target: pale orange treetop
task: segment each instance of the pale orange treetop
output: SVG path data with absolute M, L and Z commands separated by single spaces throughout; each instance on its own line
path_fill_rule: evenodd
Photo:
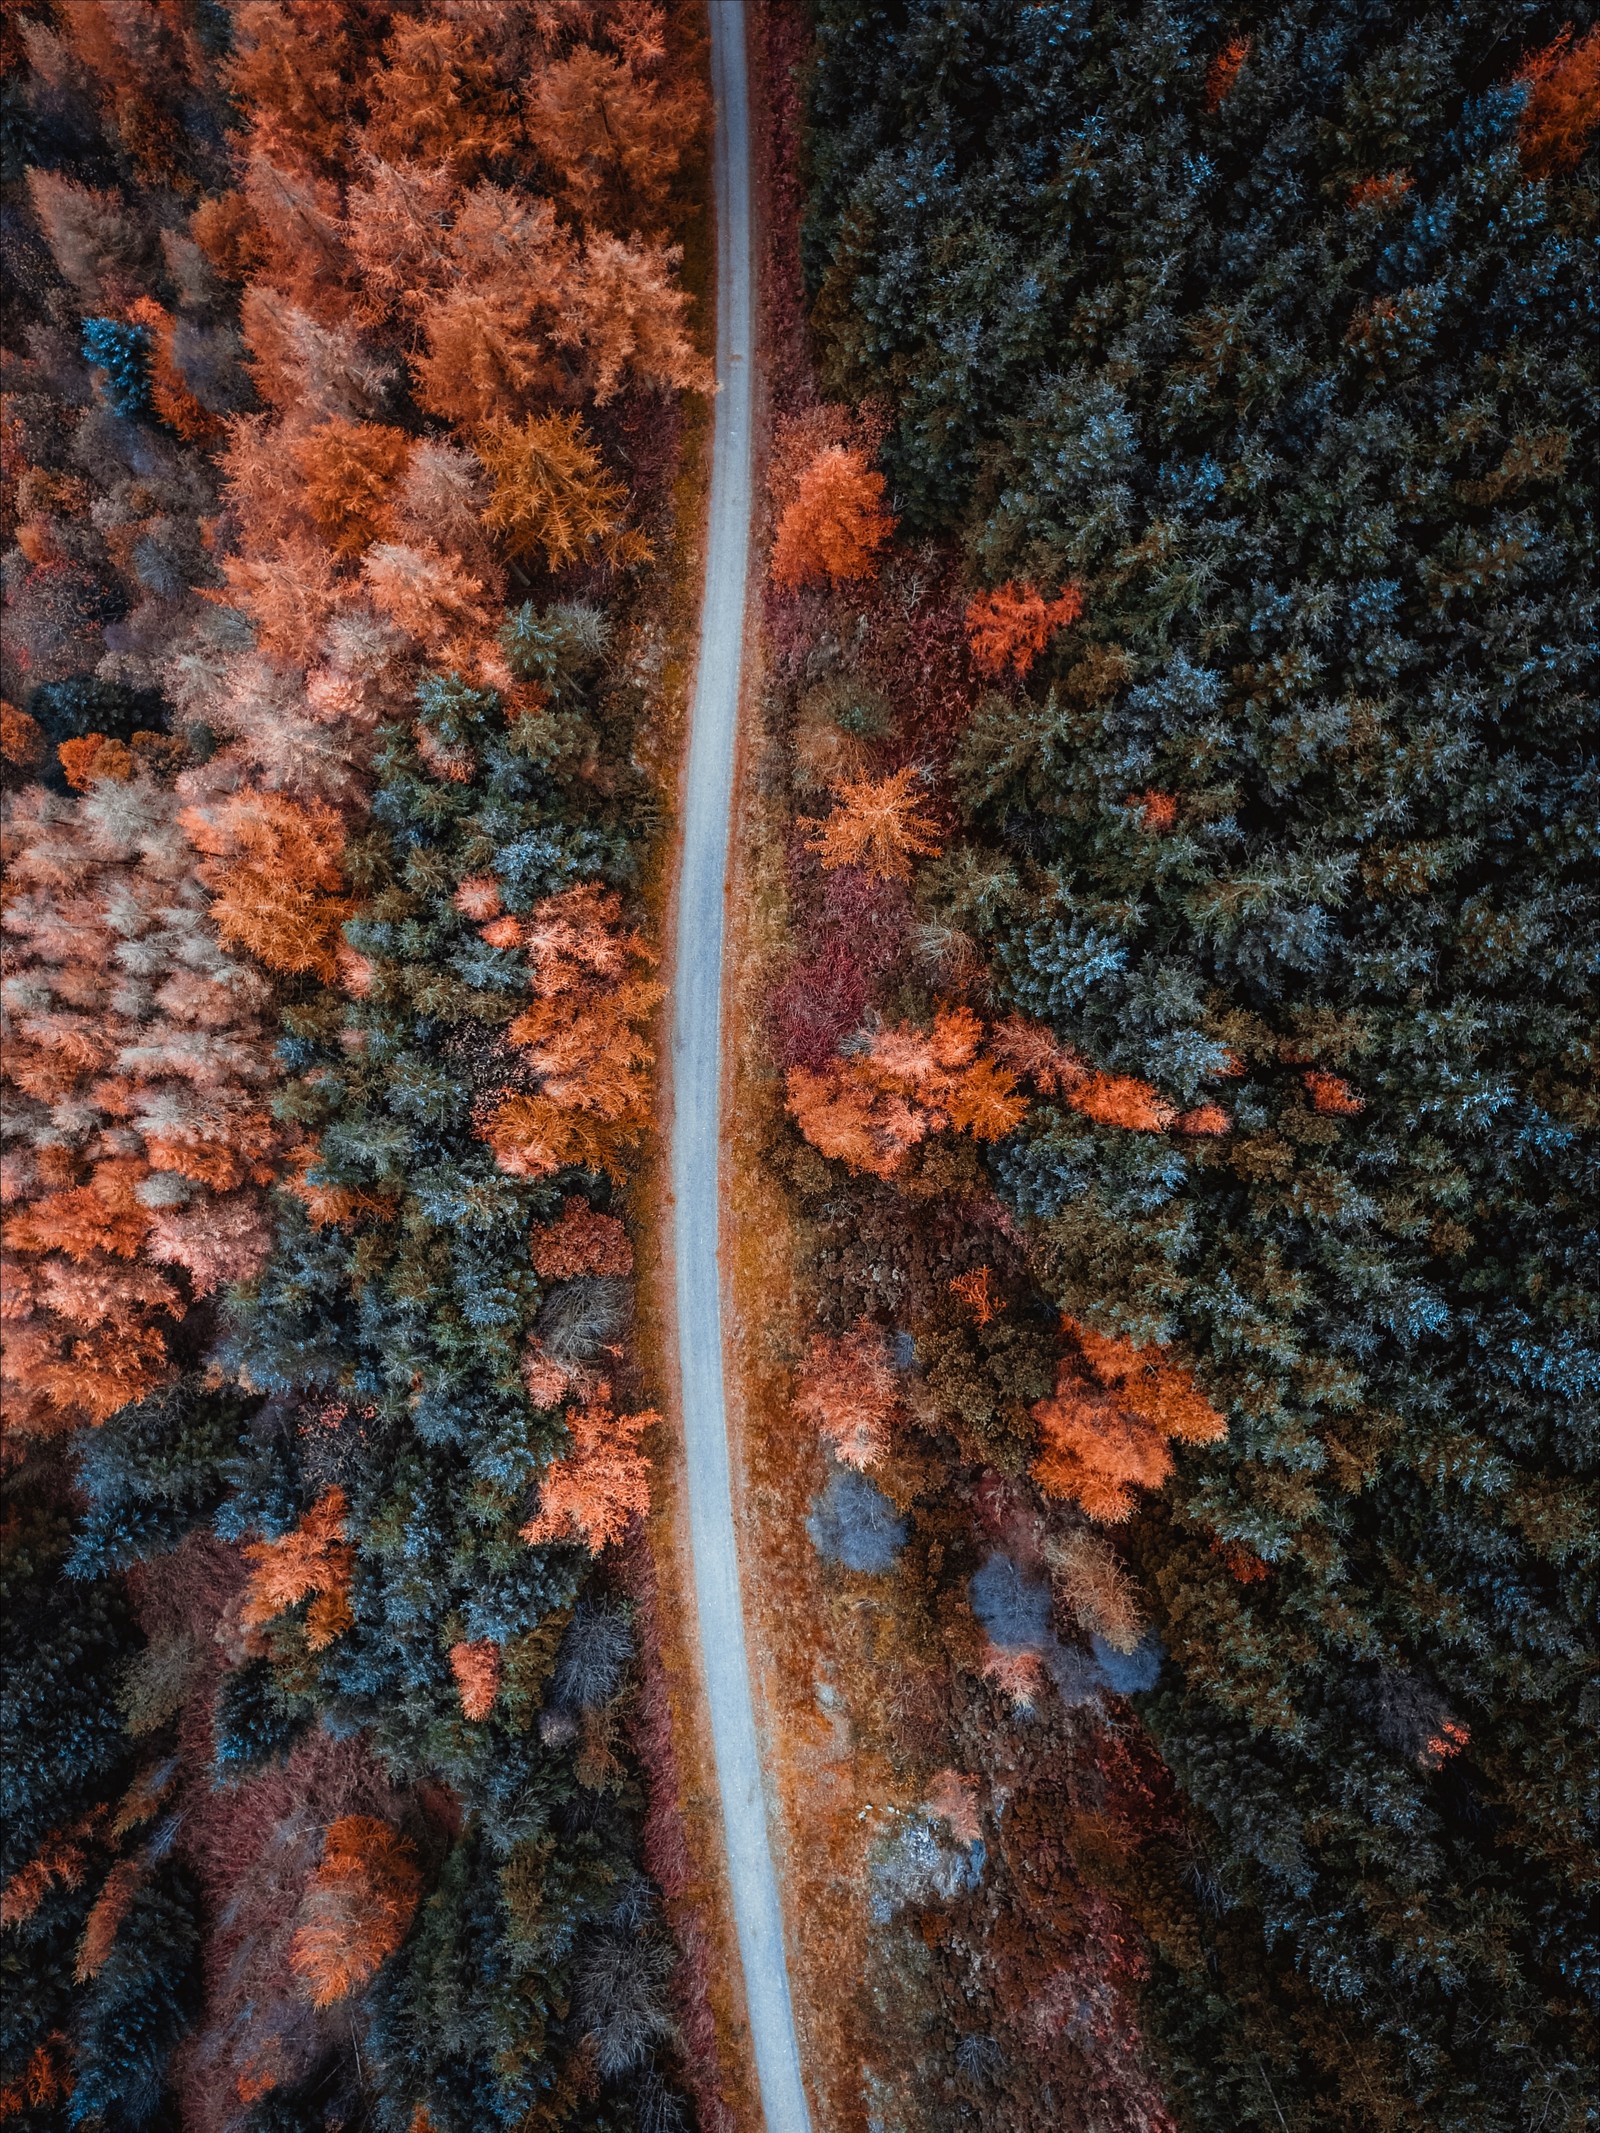
M 326 2009 L 365 1984 L 405 1938 L 421 1892 L 422 1879 L 413 1844 L 386 1822 L 372 1816 L 350 1815 L 334 1820 L 325 1833 L 323 1855 L 303 1899 L 288 1958 L 314 2006 Z
M 898 1390 L 883 1329 L 865 1316 L 851 1333 L 841 1336 L 814 1335 L 798 1374 L 794 1403 L 796 1418 L 819 1434 L 841 1462 L 864 1472 L 881 1463 L 889 1448 L 890 1427 L 900 1404 Z
M 824 1154 L 844 1160 L 852 1168 L 886 1178 L 899 1169 L 909 1151 L 930 1134 L 952 1129 L 985 1140 L 1000 1139 L 1019 1123 L 1028 1106 L 1013 1072 L 985 1049 L 983 1024 L 969 1008 L 939 1007 L 928 1031 L 904 1024 L 867 1035 L 848 1056 L 830 1061 L 820 1073 L 797 1066 L 788 1072 L 787 1108 L 808 1140 Z
M 211 805 L 187 807 L 178 819 L 203 858 L 195 872 L 213 892 L 211 917 L 223 941 L 245 949 L 268 967 L 286 974 L 310 973 L 329 982 L 336 976 L 340 928 L 356 907 L 344 891 L 342 822 L 334 809 L 320 803 L 300 803 L 278 792 L 241 791 Z
M 1074 1499 L 1092 1520 L 1118 1524 L 1132 1515 L 1138 1490 L 1159 1488 L 1173 1469 L 1168 1439 L 1199 1443 L 1216 1441 L 1226 1434 L 1226 1419 L 1206 1400 L 1183 1367 L 1159 1349 L 1141 1350 L 1071 1319 L 1063 1319 L 1063 1330 L 1076 1341 L 1079 1355 L 1062 1357 L 1054 1392 L 1032 1408 L 1041 1446 L 1031 1472 L 1045 1495 Z
M 312 1599 L 306 1620 L 306 1641 L 312 1650 L 323 1649 L 354 1622 L 348 1599 L 357 1553 L 346 1537 L 347 1500 L 343 1490 L 335 1486 L 326 1491 L 291 1531 L 276 1539 L 246 1543 L 242 1554 L 252 1567 L 238 1619 L 246 1631 L 259 1629 L 302 1600 Z
M 643 1516 L 649 1507 L 649 1461 L 640 1448 L 640 1438 L 661 1419 L 653 1410 L 617 1416 L 610 1403 L 610 1385 L 602 1383 L 582 1406 L 568 1413 L 572 1441 L 570 1451 L 544 1471 L 538 1515 L 521 1529 L 523 1539 L 532 1545 L 561 1541 L 578 1541 L 596 1555 L 624 1535 L 634 1518 Z
M 808 840 L 808 848 L 819 853 L 824 871 L 856 865 L 878 878 L 906 880 L 912 875 L 912 857 L 937 854 L 941 847 L 934 823 L 919 811 L 917 792 L 923 777 L 917 766 L 908 766 L 883 779 L 841 780 L 832 786 L 837 805 L 821 827 L 821 835 Z
M 624 925 L 620 896 L 591 882 L 545 897 L 524 920 L 497 919 L 484 931 L 502 945 L 522 945 L 528 957 L 532 1001 L 506 1032 L 542 1079 L 535 1095 L 511 1095 L 494 1107 L 481 1128 L 501 1168 L 515 1175 L 546 1176 L 569 1163 L 622 1176 L 620 1150 L 650 1123 L 652 1046 L 643 1032 L 663 993 L 649 971 L 655 958 L 640 934 Z
M 470 1641 L 458 1641 L 450 1648 L 449 1661 L 457 1686 L 463 1714 L 470 1721 L 479 1722 L 489 1717 L 497 1696 L 502 1674 L 502 1655 L 500 1646 L 490 1638 Z

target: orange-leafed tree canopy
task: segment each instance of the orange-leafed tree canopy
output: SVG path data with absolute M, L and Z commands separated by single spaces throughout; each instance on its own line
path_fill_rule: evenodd
M 1205 85 L 1205 106 L 1208 112 L 1216 113 L 1227 100 L 1252 52 L 1252 38 L 1248 35 L 1236 35 L 1213 57 L 1207 69 Z
M 971 657 L 981 673 L 997 677 L 1009 667 L 1019 676 L 1024 675 L 1057 631 L 1077 621 L 1083 612 L 1083 598 L 1076 586 L 1068 586 L 1050 601 L 1033 585 L 1008 581 L 995 589 L 975 596 L 966 607 L 965 623 Z
M 34 786 L 10 799 L 4 828 L 7 1027 L 1 1062 L 7 1086 L 5 1334 L 0 1351 L 8 1430 L 35 1434 L 104 1419 L 159 1385 L 167 1369 L 167 1336 L 187 1306 L 167 1267 L 184 1266 L 195 1294 L 259 1273 L 271 1235 L 254 1191 L 271 1177 L 280 1136 L 263 1096 L 273 1072 L 261 973 L 219 950 L 171 789 L 145 775 L 97 784 L 79 801 Z
M 905 1025 L 879 1030 L 846 1057 L 833 1060 L 820 1072 L 796 1066 L 788 1074 L 787 1108 L 813 1146 L 857 1169 L 886 1179 L 900 1168 L 910 1150 L 931 1134 L 947 1130 L 970 1132 L 976 1139 L 999 1140 L 1019 1123 L 1028 1106 L 1014 1073 L 985 1049 L 983 1024 L 970 1009 L 941 1007 L 927 1032 Z
M 1365 1100 L 1343 1077 L 1322 1069 L 1307 1069 L 1302 1078 L 1315 1110 L 1337 1116 L 1354 1116 L 1365 1110 Z
M 243 1554 L 252 1568 L 239 1616 L 242 1629 L 259 1629 L 304 1599 L 312 1601 L 306 1617 L 306 1641 L 313 1650 L 324 1648 L 353 1623 L 348 1596 L 355 1565 L 355 1548 L 345 1539 L 348 1504 L 342 1488 L 330 1488 L 289 1533 L 273 1540 L 245 1544 Z
M 521 131 L 515 96 L 499 79 L 492 14 L 488 11 L 451 18 L 435 14 L 398 22 L 385 47 L 385 65 L 376 77 L 365 141 L 369 152 L 390 161 L 409 161 L 426 166 L 448 166 L 454 176 L 467 183 L 516 151 Z
M 993 1270 L 986 1264 L 951 1278 L 947 1287 L 967 1306 L 979 1327 L 988 1326 L 1006 1307 L 1005 1299 L 996 1288 Z
M 152 297 L 142 296 L 127 307 L 128 321 L 145 326 L 150 334 L 150 386 L 152 403 L 159 417 L 185 439 L 202 445 L 215 444 L 224 433 L 224 422 L 203 406 L 186 384 L 173 353 L 177 320 Z
M 1188 1372 L 1160 1350 L 1142 1350 L 1067 1318 L 1062 1328 L 1075 1341 L 1077 1354 L 1061 1359 L 1054 1393 L 1032 1408 L 1041 1446 L 1031 1471 L 1044 1494 L 1075 1500 L 1090 1517 L 1102 1523 L 1119 1523 L 1132 1514 L 1136 1489 L 1160 1487 L 1173 1469 L 1168 1439 L 1197 1443 L 1214 1442 L 1226 1435 L 1226 1421 L 1198 1390 Z
M 588 220 L 599 219 L 616 228 L 650 227 L 661 217 L 674 178 L 704 123 L 706 101 L 698 80 L 667 71 L 662 8 L 636 3 L 615 13 L 608 28 L 616 53 L 581 44 L 540 69 L 525 99 L 528 130 L 569 205 Z
M 883 1329 L 865 1316 L 851 1333 L 836 1337 L 815 1335 L 797 1377 L 794 1410 L 801 1422 L 815 1430 L 841 1462 L 864 1471 L 880 1464 L 889 1450 L 891 1424 L 899 1406 L 898 1390 Z
M 1570 23 L 1547 45 L 1524 61 L 1516 77 L 1528 87 L 1519 127 L 1519 147 L 1524 168 L 1534 177 L 1548 178 L 1577 165 L 1600 122 L 1600 26 L 1595 27 L 1574 43 Z
M 523 560 L 541 559 L 549 569 L 560 569 L 598 554 L 615 563 L 648 561 L 649 543 L 624 523 L 627 487 L 606 472 L 598 449 L 576 415 L 555 412 L 526 418 L 520 425 L 496 416 L 479 431 L 476 449 L 492 481 L 492 495 L 483 522 L 499 536 L 508 556 Z
M 642 1133 L 651 1116 L 650 1068 L 654 1050 L 641 1032 L 662 996 L 659 984 L 647 974 L 655 959 L 640 935 L 623 924 L 620 896 L 591 882 L 541 900 L 525 921 L 511 921 L 528 958 L 533 1003 L 511 1023 L 508 1034 L 542 1081 L 535 1095 L 511 1095 L 493 1107 L 482 1128 L 501 1168 L 516 1176 L 546 1176 L 571 1162 L 621 1178 L 621 1151 Z M 504 919 L 493 922 L 498 944 L 509 945 Z
M 642 1517 L 649 1507 L 649 1462 L 639 1445 L 644 1433 L 661 1419 L 653 1410 L 618 1416 L 611 1407 L 609 1385 L 602 1382 L 585 1404 L 567 1415 L 572 1448 L 544 1472 L 537 1515 L 522 1528 L 522 1536 L 530 1545 L 576 1540 L 596 1555 L 621 1538 L 635 1517 Z
M 1346 205 L 1350 211 L 1382 211 L 1397 205 L 1412 189 L 1412 180 L 1404 169 L 1366 175 L 1354 183 L 1347 196 Z
M 773 579 L 786 590 L 825 580 L 836 582 L 866 579 L 875 575 L 877 554 L 893 533 L 895 520 L 883 507 L 886 483 L 859 449 L 831 445 L 816 456 L 800 476 L 796 490 L 780 517 L 772 557 Z
M 581 1196 L 567 1199 L 560 1220 L 535 1229 L 530 1239 L 531 1262 L 542 1280 L 559 1281 L 584 1276 L 628 1277 L 633 1272 L 634 1254 L 624 1224 L 616 1217 L 595 1212 Z
M 450 1648 L 449 1659 L 464 1717 L 478 1723 L 489 1716 L 497 1696 L 502 1674 L 502 1655 L 500 1646 L 490 1638 L 457 1642 Z
M 209 855 L 195 871 L 213 891 L 212 919 L 224 941 L 244 948 L 269 968 L 289 975 L 309 973 L 330 982 L 336 974 L 340 929 L 355 907 L 345 894 L 342 868 L 343 828 L 336 811 L 321 803 L 298 803 L 282 793 L 246 791 L 211 806 L 187 808 L 179 819 L 198 850 Z
M 55 1886 L 73 1890 L 83 1884 L 88 1868 L 90 1840 L 105 1817 L 103 1806 L 66 1828 L 49 1831 L 36 1855 L 13 1872 L 0 1891 L 0 1928 L 19 1926 L 31 1918 Z
M 881 780 L 840 781 L 832 788 L 837 805 L 808 846 L 819 853 L 824 871 L 853 864 L 882 879 L 910 879 L 913 857 L 937 854 L 941 847 L 933 822 L 919 811 L 916 789 L 922 777 L 916 766 L 908 766 Z
M 303 479 L 306 506 L 319 531 L 340 559 L 352 559 L 394 532 L 393 503 L 414 442 L 404 431 L 384 424 L 336 419 L 323 423 L 298 440 L 293 449 L 295 463 Z
M 74 1979 L 80 1984 L 97 1975 L 105 1964 L 143 1877 L 144 1863 L 138 1856 L 117 1861 L 113 1866 L 86 1920 L 74 1962 Z
M 997 1025 L 990 1041 L 994 1056 L 1015 1074 L 1031 1080 L 1041 1095 L 1052 1096 L 1100 1124 L 1131 1131 L 1164 1132 L 1181 1123 L 1176 1107 L 1138 1077 L 1112 1074 L 1091 1067 L 1071 1048 L 1062 1044 L 1046 1026 L 1016 1015 Z
M 379 1818 L 350 1814 L 334 1821 L 326 1831 L 322 1857 L 303 1899 L 288 1958 L 314 2007 L 330 2007 L 366 1983 L 406 1937 L 422 1887 L 413 1843 Z

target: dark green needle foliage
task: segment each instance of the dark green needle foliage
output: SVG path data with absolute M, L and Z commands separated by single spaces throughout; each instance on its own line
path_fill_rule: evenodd
M 1141 1707 L 1189 1804 L 1192 1844 L 1146 1860 L 1135 1892 L 1155 1947 L 1145 2015 L 1179 2114 L 1194 2127 L 1504 2129 L 1592 2124 L 1600 2050 L 1600 1771 L 1596 1771 L 1600 1337 L 1596 1295 L 1596 468 L 1600 468 L 1597 153 L 1531 176 L 1518 65 L 1568 19 L 1536 5 L 1203 7 L 823 1 L 815 88 L 809 270 L 823 360 L 839 393 L 890 396 L 885 468 L 911 524 L 960 536 L 973 585 L 1079 586 L 1085 618 L 977 713 L 951 770 L 969 852 L 943 864 L 949 916 L 983 940 L 1003 996 L 1106 1067 L 1146 1077 L 1181 1107 L 1220 1106 L 1230 1131 L 1157 1139 L 1040 1110 L 997 1158 L 998 1182 L 1029 1223 L 1039 1275 L 1065 1310 L 1139 1342 L 1178 1341 L 1231 1425 L 1226 1444 L 1196 1452 L 1132 1533 L 1170 1663 Z
M 10 1476 L 0 1609 L 3 1616 L 5 1700 L 3 1791 L 0 1796 L 6 1879 L 33 1858 L 48 1832 L 68 1825 L 105 1796 L 128 1758 L 128 1744 L 116 1695 L 119 1672 L 140 1642 L 123 1595 L 113 1584 L 75 1584 L 64 1573 L 72 1536 L 70 1516 L 55 1494 L 62 1484 L 53 1461 L 41 1453 Z
M 60 2048 L 55 2050 L 57 2081 L 32 2084 L 36 2100 L 30 2105 L 28 2071 L 44 2040 L 62 2037 L 72 2027 L 80 1997 L 72 1977 L 76 1947 L 96 1889 L 74 1874 L 56 1875 L 31 1892 L 18 1880 L 51 1838 L 76 1826 L 126 1781 L 132 1753 L 117 1700 L 118 1677 L 140 1642 L 123 1595 L 114 1583 L 84 1585 L 68 1580 L 64 1564 L 72 1537 L 60 1459 L 38 1451 L 7 1478 L 7 1529 L 0 1587 L 4 1672 L 3 1757 L 0 1761 L 0 1884 L 7 1885 L 7 1922 L 0 1934 L 0 2085 L 19 2096 L 19 2133 L 38 2133 L 59 2118 Z M 86 1851 L 73 1847 L 68 1855 L 84 1865 Z
M 135 1892 L 114 1944 L 76 2007 L 76 2080 L 66 2109 L 69 2124 L 99 2133 L 132 2133 L 155 2124 L 163 2110 L 167 2061 L 199 2009 L 199 1897 L 184 1867 L 169 1859 L 157 1862 Z
M 192 1528 L 208 1520 L 228 1495 L 252 1405 L 235 1392 L 215 1391 L 191 1375 L 118 1412 L 104 1426 L 82 1437 L 78 1449 L 78 1484 L 87 1506 L 77 1530 L 69 1568 L 76 1578 L 101 1578 L 151 1556 L 171 1551 Z

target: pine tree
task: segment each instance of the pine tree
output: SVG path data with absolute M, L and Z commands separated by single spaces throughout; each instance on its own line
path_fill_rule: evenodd
M 153 412 L 149 374 L 150 336 L 144 325 L 131 326 L 109 318 L 90 318 L 84 323 L 82 348 L 85 360 L 99 372 L 107 403 L 116 415 L 136 422 Z
M 137 2128 L 156 2122 L 163 2107 L 167 2062 L 192 2019 L 199 1997 L 197 1891 L 184 1868 L 169 1857 L 143 1878 L 131 1896 L 112 1945 L 94 1971 L 92 1986 L 80 2000 L 74 2031 L 74 2081 L 65 2116 L 71 2125 L 117 2124 Z

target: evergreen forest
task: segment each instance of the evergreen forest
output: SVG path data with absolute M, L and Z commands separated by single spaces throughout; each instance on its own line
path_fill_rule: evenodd
M 1007 1916 L 927 1879 L 889 1962 L 924 2085 L 906 2124 L 1049 2125 L 1067 2123 L 1478 2133 L 1591 2125 L 1600 2111 L 1600 1685 L 1600 1376 L 1595 1095 L 1600 28 L 1534 5 L 1244 7 L 820 0 L 805 69 L 804 332 L 818 408 L 849 409 L 897 542 L 864 532 L 850 572 L 812 540 L 811 584 L 785 607 L 796 812 L 834 805 L 793 871 L 798 951 L 773 1016 L 833 1338 L 800 1393 L 836 1460 L 872 1467 L 901 1425 L 937 1463 L 884 1478 L 903 1542 L 970 1503 L 965 1563 L 993 1674 L 1081 1767 L 1038 1793 L 990 1770 L 987 1885 L 1032 1845 Z M 879 1372 L 880 1441 L 850 1435 L 840 1341 Z M 860 873 L 894 918 L 864 952 L 841 884 Z M 1092 1718 L 1082 1665 L 1134 1649 Z

